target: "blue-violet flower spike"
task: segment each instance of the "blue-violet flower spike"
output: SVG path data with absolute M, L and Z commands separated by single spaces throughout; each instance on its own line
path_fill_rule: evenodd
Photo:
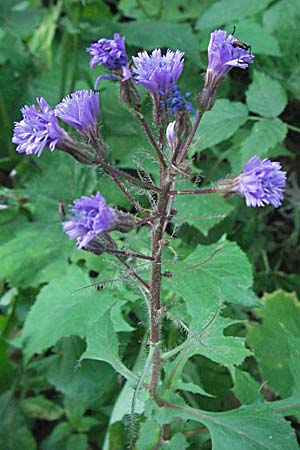
M 135 65 L 133 68 L 136 83 L 145 87 L 152 95 L 156 95 L 168 91 L 171 86 L 177 81 L 180 76 L 183 69 L 184 61 L 183 57 L 184 53 L 177 50 L 174 52 L 168 49 L 165 55 L 162 56 L 161 49 L 154 49 L 150 56 L 146 51 L 139 52 L 137 56 L 132 58 Z
M 69 220 L 63 223 L 63 229 L 70 239 L 77 239 L 77 247 L 79 248 L 86 247 L 98 234 L 111 228 L 115 219 L 115 213 L 113 209 L 108 206 L 105 200 L 98 191 L 96 194 L 89 197 L 84 196 L 74 201 L 74 204 L 69 206 L 69 208 L 73 215 L 69 216 Z
M 283 193 L 286 183 L 286 172 L 282 171 L 281 164 L 278 162 L 272 162 L 267 158 L 261 160 L 258 156 L 253 156 L 245 165 L 241 174 L 232 179 L 226 179 L 219 182 L 217 190 L 223 195 L 225 196 L 236 193 L 245 197 L 247 206 L 252 207 L 262 207 L 269 204 L 275 207 L 279 207 L 283 198 Z
M 88 133 L 90 129 L 95 129 L 97 126 L 97 117 L 99 113 L 99 94 L 92 91 L 81 90 L 65 97 L 55 108 L 55 115 L 69 125 L 78 130 L 78 132 L 84 135 Z
M 12 142 L 18 145 L 17 146 L 16 150 L 21 153 L 26 153 L 27 155 L 36 154 L 40 156 L 44 148 L 48 146 L 52 152 L 59 143 L 63 142 L 68 136 L 68 135 L 60 126 L 52 108 L 49 105 L 43 97 L 37 99 L 38 109 L 35 105 L 25 106 L 21 109 L 23 119 L 19 122 L 15 122 Z

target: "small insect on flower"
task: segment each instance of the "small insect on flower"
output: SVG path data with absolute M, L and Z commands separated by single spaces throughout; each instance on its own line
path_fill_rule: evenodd
M 231 45 L 235 48 L 240 48 L 251 53 L 251 46 L 248 44 L 238 40 L 236 40 L 231 43 Z M 233 36 L 236 30 L 236 28 L 234 25 L 232 35 Z

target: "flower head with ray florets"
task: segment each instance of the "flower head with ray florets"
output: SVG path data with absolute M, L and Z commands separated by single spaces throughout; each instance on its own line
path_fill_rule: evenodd
M 70 239 L 77 239 L 77 244 L 78 248 L 86 247 L 98 234 L 111 228 L 115 219 L 115 213 L 113 209 L 108 206 L 105 200 L 98 191 L 96 194 L 89 197 L 84 196 L 74 201 L 74 205 L 70 205 L 69 208 L 73 215 L 69 216 L 69 221 L 63 222 L 63 229 Z
M 150 56 L 146 51 L 138 53 L 138 56 L 132 58 L 135 65 L 133 69 L 135 76 L 136 83 L 142 85 L 153 95 L 168 91 L 171 86 L 174 85 L 180 76 L 183 69 L 184 61 L 183 59 L 184 53 L 177 50 L 174 52 L 168 49 L 165 55 L 162 56 L 161 49 L 154 49 Z
M 34 105 L 28 106 L 24 106 L 21 110 L 23 118 L 20 122 L 15 122 L 12 142 L 17 144 L 17 151 L 21 153 L 26 153 L 27 155 L 36 154 L 40 156 L 44 147 L 49 147 L 52 152 L 59 142 L 63 142 L 68 136 L 66 132 L 60 127 L 57 119 L 52 109 L 43 97 L 37 99 L 38 108 Z
M 57 116 L 66 123 L 78 130 L 78 132 L 84 135 L 88 133 L 90 129 L 95 129 L 97 126 L 97 117 L 99 113 L 99 94 L 92 91 L 81 90 L 65 97 L 55 108 L 55 115 Z

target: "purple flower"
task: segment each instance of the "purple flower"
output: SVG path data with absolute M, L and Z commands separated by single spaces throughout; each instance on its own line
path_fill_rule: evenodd
M 115 219 L 115 211 L 109 207 L 104 199 L 98 191 L 96 194 L 89 197 L 84 196 L 74 201 L 74 206 L 70 205 L 69 208 L 73 215 L 69 217 L 69 221 L 63 222 L 63 231 L 68 235 L 70 239 L 77 239 L 77 244 L 78 248 L 86 247 L 92 240 L 96 238 L 98 234 L 111 228 Z
M 210 40 L 208 48 L 208 70 L 210 70 L 218 76 L 222 78 L 234 67 L 238 67 L 244 69 L 248 68 L 248 64 L 253 63 L 254 56 L 249 49 L 245 49 L 240 46 L 234 46 L 234 42 L 238 42 L 234 36 L 230 34 L 226 38 L 227 34 L 225 30 L 216 30 L 210 34 Z
M 174 52 L 168 49 L 166 55 L 161 55 L 161 49 L 154 49 L 150 56 L 146 51 L 138 53 L 138 56 L 132 58 L 135 65 L 133 69 L 135 76 L 136 83 L 141 85 L 148 89 L 152 95 L 158 94 L 168 91 L 173 84 L 175 84 L 182 72 L 184 63 L 183 57 L 184 53 L 177 50 Z
M 65 97 L 55 108 L 55 115 L 57 116 L 66 123 L 78 130 L 78 132 L 84 135 L 88 133 L 89 129 L 95 129 L 97 126 L 97 117 L 99 113 L 99 94 L 92 91 L 81 90 Z
M 27 155 L 34 154 L 41 155 L 43 148 L 48 146 L 52 152 L 59 142 L 63 142 L 68 136 L 66 132 L 59 126 L 57 118 L 55 116 L 54 112 L 43 97 L 37 98 L 38 108 L 34 105 L 28 106 L 24 106 L 21 110 L 24 118 L 19 122 L 15 122 L 12 142 L 18 145 L 17 146 L 16 150 L 21 153 L 25 152 Z
M 87 52 L 93 55 L 89 63 L 92 70 L 96 64 L 105 66 L 104 67 L 108 70 L 114 74 L 108 77 L 106 76 L 101 76 L 97 78 L 95 86 L 97 85 L 101 78 L 107 78 L 115 80 L 119 79 L 121 74 L 121 80 L 124 81 L 128 80 L 131 76 L 131 72 L 127 65 L 128 60 L 125 47 L 125 38 L 120 36 L 117 32 L 114 35 L 114 39 L 107 39 L 103 38 L 92 44 L 87 48 Z
M 286 182 L 286 172 L 281 171 L 281 164 L 278 162 L 272 162 L 267 158 L 260 160 L 257 156 L 253 156 L 245 165 L 242 173 L 238 178 L 239 183 L 237 189 L 239 193 L 245 197 L 247 206 L 256 207 L 262 207 L 268 204 L 279 207 L 283 198 L 283 193 Z
M 283 198 L 283 193 L 286 183 L 286 172 L 282 171 L 280 162 L 271 162 L 268 158 L 261 160 L 258 156 L 253 156 L 245 165 L 241 174 L 232 179 L 226 179 L 219 182 L 217 190 L 226 197 L 227 196 L 234 193 L 239 194 L 245 197 L 247 206 L 254 207 L 262 207 L 269 204 L 273 205 L 275 207 L 279 207 Z

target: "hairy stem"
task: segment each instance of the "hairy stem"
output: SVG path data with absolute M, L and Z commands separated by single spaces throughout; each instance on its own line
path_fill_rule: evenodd
M 159 159 L 160 163 L 162 167 L 166 168 L 166 164 L 164 160 L 163 154 L 152 133 L 147 122 L 146 121 L 144 117 L 140 112 L 136 110 L 136 115 L 142 126 L 149 140 Z
M 199 194 L 197 195 L 206 194 L 216 193 L 218 189 L 214 188 L 210 188 L 208 189 L 198 189 L 180 190 L 170 190 L 168 193 L 168 195 L 172 195 L 170 196 L 177 195 L 197 194 Z
M 156 347 L 153 355 L 152 364 L 152 371 L 150 385 L 150 391 L 159 404 L 160 401 L 157 392 L 157 387 L 160 377 L 160 371 L 161 367 L 160 360 L 160 339 L 161 317 L 161 285 L 162 275 L 161 268 L 162 246 L 162 241 L 165 225 L 166 217 L 165 217 L 169 199 L 168 192 L 172 182 L 168 178 L 168 173 L 163 170 L 161 192 L 158 197 L 158 202 L 157 206 L 158 212 L 161 216 L 158 224 L 152 228 L 152 256 L 154 260 L 152 263 L 152 270 L 150 290 L 150 345 Z
M 193 125 L 191 132 L 186 141 L 182 149 L 179 154 L 177 161 L 177 163 L 181 163 L 185 157 L 188 151 L 192 141 L 198 128 L 200 121 L 204 113 L 199 111 L 196 119 Z

